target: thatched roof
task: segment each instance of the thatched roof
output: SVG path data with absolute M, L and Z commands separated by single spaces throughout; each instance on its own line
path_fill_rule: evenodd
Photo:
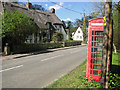
M 0 14 L 4 13 L 3 12 L 3 7 L 1 3 L 0 4 Z
M 52 26 L 53 24 L 53 28 L 55 24 L 59 24 L 63 25 L 63 24 L 59 18 L 53 13 L 49 11 L 44 12 L 44 11 L 37 10 L 29 9 L 26 7 L 25 6 L 13 3 L 5 3 L 4 7 L 7 11 L 11 12 L 15 10 L 19 10 L 19 11 L 23 12 L 33 18 L 35 22 L 38 26 L 40 29 L 47 29 L 46 24 L 47 23 L 51 23 Z

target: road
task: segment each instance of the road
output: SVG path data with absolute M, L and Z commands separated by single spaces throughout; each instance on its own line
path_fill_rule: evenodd
M 39 54 L 25 57 L 15 59 L 11 60 L 6 60 L 2 62 L 2 69 L 0 72 L 1 74 L 2 72 L 2 87 L 5 88 L 42 88 L 47 86 L 54 82 L 60 78 L 68 73 L 83 62 L 87 57 L 87 46 L 82 46 L 82 45 L 75 48 L 73 48 L 62 50 L 46 53 Z

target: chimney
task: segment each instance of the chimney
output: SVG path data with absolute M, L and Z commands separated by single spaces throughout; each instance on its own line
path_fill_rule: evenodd
M 51 8 L 51 12 L 54 13 L 55 13 L 55 9 L 53 8 Z
M 32 3 L 28 2 L 30 1 L 28 0 L 26 4 L 26 6 L 28 9 L 32 9 Z

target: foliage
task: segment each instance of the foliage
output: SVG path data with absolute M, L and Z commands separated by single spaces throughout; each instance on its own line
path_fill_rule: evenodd
M 47 42 L 47 37 L 44 37 L 43 40 L 43 42 Z
M 93 5 L 93 13 L 92 11 L 91 16 L 95 18 L 99 17 L 103 17 L 104 15 L 104 4 L 106 3 L 102 2 L 94 2 Z
M 116 47 L 117 50 L 120 49 L 120 44 L 119 40 L 120 30 L 119 29 L 120 25 L 119 20 L 120 22 L 120 12 L 118 8 L 116 8 L 116 3 L 113 8 L 113 42 Z M 118 6 L 120 6 L 119 4 Z M 115 7 L 115 8 L 114 9 L 114 7 Z
M 73 40 L 72 37 L 72 33 L 74 32 L 75 33 L 77 29 L 77 27 L 73 27 L 69 29 L 69 40 Z
M 63 25 L 66 30 L 66 25 L 64 21 L 62 20 Z
M 75 40 L 66 40 L 63 42 L 73 42 Z
M 21 45 L 14 45 L 14 46 L 11 50 L 11 54 L 25 53 L 36 52 L 36 51 L 40 51 L 48 49 L 58 48 L 63 47 L 63 43 L 63 42 L 58 42 L 56 43 L 33 43 L 35 44 L 29 43 L 25 43 Z M 73 41 L 69 42 L 64 42 L 65 45 L 64 46 L 64 47 L 68 46 L 66 47 L 79 45 L 82 43 L 77 41 L 76 41 Z
M 120 70 L 119 72 L 120 64 L 120 60 L 119 55 L 120 57 L 120 52 L 118 51 L 115 55 L 113 52 L 112 57 L 112 66 L 111 71 L 106 75 L 109 75 L 109 86 L 108 84 L 109 88 L 120 88 Z
M 67 24 L 67 29 L 71 29 L 69 28 L 73 27 L 73 25 L 71 21 L 68 21 Z
M 77 30 L 77 27 L 73 27 L 69 29 L 71 31 L 69 33 L 71 34 Z
M 0 13 L 0 41 L 2 37 L 1 38 L 2 30 L 2 15 Z
M 24 43 L 26 39 L 26 37 L 30 35 L 38 30 L 38 28 L 34 22 L 31 17 L 27 17 L 29 16 L 23 13 L 18 11 L 10 12 L 9 12 L 5 10 L 4 15 L 4 17 L 2 21 L 2 37 L 4 42 L 2 43 L 6 43 L 6 42 L 10 44 L 8 45 L 14 45 Z
M 112 10 L 113 16 L 112 14 L 113 20 L 113 42 L 115 46 L 117 49 L 117 51 L 120 47 L 120 43 L 118 38 L 120 38 L 119 33 L 120 35 L 120 29 L 119 31 L 120 26 L 120 22 L 119 24 L 120 18 L 120 2 L 115 2 L 113 3 L 112 4 Z M 104 15 L 104 2 L 96 2 L 94 3 L 93 4 L 93 10 L 94 10 L 91 14 L 91 16 L 95 18 L 98 17 L 103 17 Z
M 108 74 L 109 76 L 109 83 L 108 87 L 111 88 L 120 88 L 120 76 L 117 74 L 110 73 Z
M 62 41 L 64 37 L 62 33 L 58 32 L 54 33 L 52 37 L 52 41 L 56 42 L 61 41 Z
M 74 24 L 75 24 L 76 27 L 78 27 L 82 25 L 83 23 L 84 22 L 80 19 L 76 19 Z

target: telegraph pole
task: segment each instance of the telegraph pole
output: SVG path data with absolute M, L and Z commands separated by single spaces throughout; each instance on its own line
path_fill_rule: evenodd
M 85 15 L 85 10 L 83 10 L 83 40 L 85 44 L 86 42 L 86 28 Z
M 112 25 L 112 17 L 111 19 L 112 15 L 111 10 L 112 4 L 112 0 L 105 0 L 105 12 L 106 22 L 106 26 L 104 28 L 104 32 L 103 47 L 103 55 L 102 59 L 103 57 L 102 66 L 102 70 L 101 74 L 102 72 L 101 77 L 101 87 L 104 88 L 108 88 L 108 84 L 109 76 L 108 74 L 111 69 L 112 55 L 112 35 L 113 37 L 112 32 L 113 34 Z

